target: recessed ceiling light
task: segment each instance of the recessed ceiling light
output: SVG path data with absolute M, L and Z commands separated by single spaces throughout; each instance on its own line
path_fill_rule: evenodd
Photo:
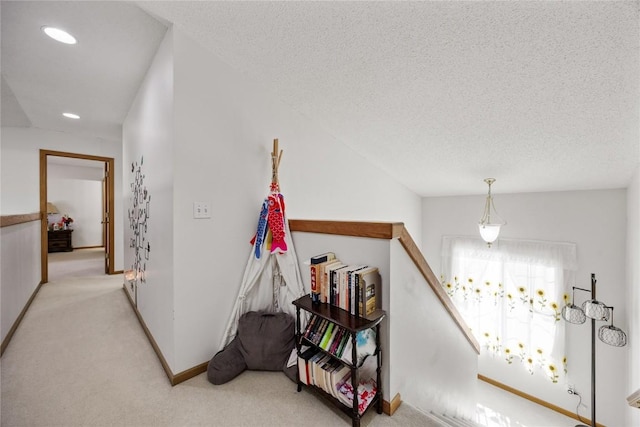
M 46 26 L 43 26 L 42 29 L 45 34 L 57 41 L 67 44 L 77 44 L 77 39 L 67 32 L 58 28 Z
M 79 115 L 72 113 L 63 113 L 63 116 L 72 119 L 79 119 L 80 117 Z

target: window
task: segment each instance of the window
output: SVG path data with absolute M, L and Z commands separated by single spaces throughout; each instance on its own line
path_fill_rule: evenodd
M 567 361 L 565 354 L 565 325 L 561 318 L 562 307 L 568 302 L 568 291 L 573 283 L 576 266 L 576 244 L 502 239 L 490 248 L 480 239 L 457 237 L 444 237 L 442 249 L 442 285 L 454 302 L 481 345 L 483 351 L 504 359 L 505 363 L 521 363 L 532 375 L 540 373 L 556 383 L 566 373 Z

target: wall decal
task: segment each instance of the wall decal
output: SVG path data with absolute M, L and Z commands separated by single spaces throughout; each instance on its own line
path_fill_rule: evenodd
M 133 235 L 130 240 L 130 247 L 134 249 L 135 253 L 134 264 L 130 267 L 134 274 L 133 280 L 131 282 L 131 287 L 140 283 L 146 283 L 146 263 L 149 259 L 150 248 L 150 244 L 147 240 L 148 221 L 150 216 L 150 201 L 151 197 L 144 184 L 145 176 L 142 169 L 143 163 L 143 157 L 141 157 L 140 164 L 134 163 L 131 164 L 131 172 L 133 175 L 133 182 L 130 183 L 132 195 L 131 201 L 132 206 L 128 211 L 129 225 Z

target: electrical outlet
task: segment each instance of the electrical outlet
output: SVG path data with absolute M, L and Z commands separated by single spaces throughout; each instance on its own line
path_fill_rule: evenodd
M 579 394 L 576 390 L 574 385 L 568 385 L 567 388 L 567 392 L 570 394 L 575 395 L 579 395 Z

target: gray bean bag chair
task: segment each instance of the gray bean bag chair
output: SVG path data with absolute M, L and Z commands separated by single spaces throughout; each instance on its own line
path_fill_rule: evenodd
M 217 353 L 210 361 L 208 365 L 207 375 L 210 382 L 217 385 L 223 384 L 231 380 L 247 369 L 251 370 L 282 371 L 292 380 L 296 382 L 296 365 L 290 368 L 286 367 L 290 354 L 295 345 L 295 320 L 288 313 L 280 313 L 258 312 L 253 311 L 246 313 L 240 317 L 236 337 L 222 350 Z

